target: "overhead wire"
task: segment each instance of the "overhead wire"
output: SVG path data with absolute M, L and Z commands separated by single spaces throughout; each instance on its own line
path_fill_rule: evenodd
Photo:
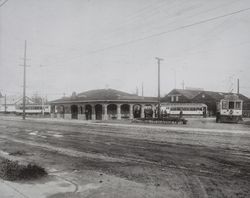
M 248 11 L 250 8 L 246 8 L 244 9 L 243 9 L 225 14 L 203 20 L 193 23 L 186 25 L 181 26 L 170 30 L 164 31 L 140 38 L 130 40 L 130 41 L 123 42 L 106 47 L 90 51 L 86 52 L 85 54 L 81 54 L 76 56 L 69 60 L 74 60 L 77 58 L 80 58 L 89 54 L 93 54 L 107 50 L 118 47 L 131 44 L 148 39 L 155 37 L 161 36 L 165 34 L 171 33 L 176 31 L 188 28 L 193 26 L 198 25 L 212 21 L 223 18 L 233 15 L 238 14 L 242 12 Z M 233 0 L 231 3 L 234 2 Z M 70 59 L 66 59 L 68 60 Z
M 9 1 L 7 0 L 3 1 L 5 2 L 0 3 L 0 7 L 1 7 Z
M 122 42 L 118 44 L 116 44 L 103 48 L 95 50 L 94 50 L 90 52 L 91 54 L 106 50 L 119 47 L 126 45 L 132 44 L 138 42 L 155 37 L 161 36 L 170 33 L 175 32 L 179 30 L 185 29 L 191 27 L 202 24 L 216 20 L 233 15 L 248 11 L 250 10 L 250 6 L 249 8 L 247 8 L 239 10 L 225 14 L 214 17 L 213 17 L 206 19 L 193 23 L 181 26 L 170 30 L 164 31 L 147 36 L 140 38 L 131 40 L 126 42 Z
M 208 12 L 213 11 L 222 7 L 224 7 L 236 2 L 238 2 L 238 0 L 234 0 L 232 1 L 218 5 L 218 6 L 207 9 L 204 11 L 193 14 L 193 12 L 191 15 L 185 16 L 185 19 L 200 15 Z M 169 20 L 171 19 L 171 22 L 163 25 L 165 26 L 152 27 L 151 29 L 157 30 L 155 29 L 161 29 L 172 24 L 175 24 L 176 22 L 176 18 L 181 17 L 179 16 L 172 16 L 172 18 L 170 14 L 163 16 L 162 20 L 166 21 L 166 19 Z M 156 15 L 160 13 L 164 13 L 162 11 L 164 8 L 164 6 L 161 6 L 161 10 L 158 10 L 158 12 L 155 12 L 155 14 L 143 17 L 143 24 L 141 24 L 145 27 L 149 27 L 152 23 L 152 21 L 145 23 L 145 20 L 149 18 L 149 19 L 153 20 L 151 19 Z M 121 27 L 116 30 L 118 31 L 114 31 L 110 33 L 109 34 L 109 35 L 116 34 L 120 34 L 124 33 L 124 29 L 127 27 L 125 27 L 122 29 Z M 190 5 L 187 7 L 181 8 L 190 12 L 190 11 L 197 8 L 197 6 L 195 7 L 194 5 Z M 132 30 L 130 29 L 129 31 L 138 30 L 138 24 L 135 24 Z M 109 38 L 111 39 L 115 38 L 114 37 L 114 35 Z M 167 10 L 173 10 L 171 7 Z M 178 12 L 182 12 L 181 13 L 183 12 L 179 10 Z M 144 31 L 144 33 L 148 33 L 146 32 Z M 160 19 L 157 20 L 161 20 L 161 17 Z M 166 5 L 169 6 L 169 5 L 170 4 Z M 106 38 L 105 36 L 104 39 Z M 195 8 L 192 8 L 193 7 Z

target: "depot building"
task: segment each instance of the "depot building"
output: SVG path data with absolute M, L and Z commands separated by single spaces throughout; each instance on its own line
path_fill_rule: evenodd
M 127 93 L 125 92 L 112 89 L 100 89 L 96 90 L 92 90 L 80 93 L 80 94 L 73 93 L 71 97 L 64 97 L 60 99 L 56 100 L 50 102 L 51 108 L 51 117 L 56 118 L 70 119 L 91 120 L 115 120 L 140 118 L 149 117 L 155 117 L 156 112 L 157 98 L 151 97 L 145 97 Z

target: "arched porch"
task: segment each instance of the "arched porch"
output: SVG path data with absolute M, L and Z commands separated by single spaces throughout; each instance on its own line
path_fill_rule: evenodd
M 71 105 L 71 119 L 78 119 L 78 106 L 76 105 Z
M 117 119 L 118 118 L 117 113 L 117 105 L 115 104 L 109 104 L 107 107 L 107 115 L 108 119 Z
M 102 120 L 103 118 L 103 106 L 101 104 L 97 104 L 96 106 L 95 104 L 95 112 L 96 120 Z
M 85 108 L 85 114 L 86 120 L 91 120 L 92 118 L 92 106 L 90 105 L 86 105 Z
M 129 119 L 130 117 L 130 105 L 128 104 L 122 104 L 121 107 L 121 119 Z

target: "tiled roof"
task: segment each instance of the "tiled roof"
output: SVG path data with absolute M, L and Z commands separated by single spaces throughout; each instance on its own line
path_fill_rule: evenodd
M 181 94 L 185 96 L 186 98 L 191 99 L 198 95 L 201 91 L 199 90 L 194 90 L 180 89 L 176 89 L 174 90 Z
M 138 96 L 134 94 L 130 94 L 125 92 L 113 89 L 97 89 L 95 90 L 91 90 L 84 92 L 81 93 L 74 96 L 69 97 L 65 97 L 57 100 L 52 101 L 49 103 L 54 103 L 73 102 L 78 102 L 97 101 L 122 101 L 152 101 L 156 102 L 157 100 L 153 97 L 146 97 Z
M 226 95 L 230 93 L 222 92 L 209 91 L 199 90 L 183 89 L 175 89 L 170 92 L 170 93 L 174 91 L 175 92 L 177 92 L 182 95 L 191 100 L 192 99 L 199 95 L 201 93 L 207 94 L 208 95 L 214 99 L 216 100 L 220 100 L 220 99 L 224 98 L 225 94 Z M 245 96 L 241 94 L 239 94 L 239 98 L 243 100 L 247 100 L 248 98 Z
M 22 103 L 23 99 L 23 98 L 24 97 L 20 96 L 10 95 L 12 96 L 7 96 L 6 99 L 7 100 L 5 101 L 5 97 L 0 98 L 0 104 L 2 105 L 6 103 L 4 102 L 6 102 L 7 105 L 16 105 L 18 103 Z M 32 104 L 34 103 L 30 98 L 26 96 L 26 103 L 28 104 Z

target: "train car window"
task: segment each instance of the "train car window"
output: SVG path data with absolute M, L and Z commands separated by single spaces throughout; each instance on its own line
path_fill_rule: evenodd
M 238 109 L 241 109 L 241 102 L 236 102 L 236 107 L 234 108 Z
M 229 109 L 234 109 L 234 102 L 229 102 Z
M 222 101 L 222 109 L 227 109 L 227 102 L 226 101 Z

